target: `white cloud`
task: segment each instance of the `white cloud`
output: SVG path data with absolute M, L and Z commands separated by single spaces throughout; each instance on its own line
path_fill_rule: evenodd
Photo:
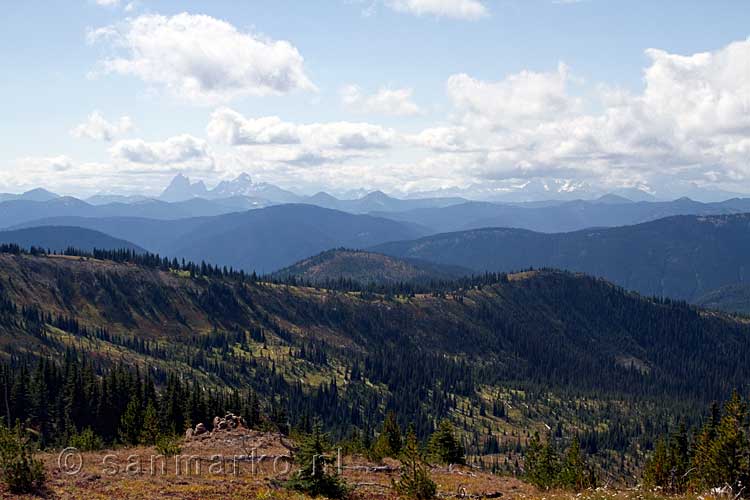
M 111 163 L 87 162 L 76 161 L 64 155 L 44 157 L 23 157 L 11 162 L 12 167 L 0 177 L 0 192 L 20 192 L 42 186 L 59 194 L 69 194 L 81 197 L 103 192 L 112 193 L 126 193 L 148 195 L 157 195 L 179 168 L 165 169 L 150 169 L 146 172 L 133 166 L 116 165 Z M 149 173 L 148 182 L 144 182 L 143 173 Z
M 301 124 L 286 122 L 277 117 L 247 118 L 235 111 L 228 108 L 220 108 L 213 113 L 206 130 L 210 140 L 234 146 L 285 145 L 298 145 L 302 148 L 318 150 L 332 149 L 351 150 L 383 149 L 390 147 L 397 138 L 394 130 L 366 123 L 340 122 Z
M 645 51 L 651 62 L 644 72 L 644 90 L 636 93 L 601 85 L 597 89 L 601 103 L 586 102 L 571 91 L 569 69 L 562 63 L 555 72 L 544 73 L 525 71 L 494 81 L 483 81 L 464 74 L 451 76 L 446 84 L 447 94 L 453 105 L 453 126 L 430 128 L 409 138 L 410 142 L 452 158 L 464 179 L 517 179 L 546 178 L 564 180 L 574 187 L 581 182 L 606 188 L 623 186 L 660 187 L 664 190 L 677 182 L 705 185 L 724 182 L 724 188 L 743 190 L 739 184 L 750 179 L 750 48 L 750 41 L 740 41 L 716 51 L 684 56 L 653 49 Z
M 71 135 L 77 139 L 86 138 L 93 140 L 109 142 L 120 136 L 125 134 L 133 129 L 133 122 L 129 117 L 125 116 L 121 117 L 116 123 L 112 123 L 106 120 L 99 111 L 95 110 L 87 117 L 86 121 L 80 124 L 71 130 Z
M 459 19 L 472 20 L 480 19 L 489 15 L 488 10 L 483 3 L 477 0 L 386 0 L 386 5 L 396 11 L 409 13 L 420 16 L 429 15 Z
M 442 121 L 410 135 L 374 123 L 344 122 L 299 123 L 272 116 L 249 117 L 223 106 L 213 112 L 206 129 L 207 141 L 186 134 L 159 142 L 123 139 L 111 146 L 112 164 L 78 164 L 63 156 L 23 159 L 0 179 L 0 185 L 14 179 L 26 186 L 34 179 L 54 179 L 67 186 L 76 179 L 85 186 L 107 181 L 122 183 L 128 171 L 158 175 L 181 169 L 223 174 L 247 169 L 267 181 L 308 187 L 373 188 L 408 191 L 433 189 L 445 193 L 470 187 L 488 192 L 504 192 L 536 186 L 537 193 L 570 193 L 580 189 L 638 187 L 666 197 L 680 186 L 710 186 L 745 192 L 750 180 L 750 41 L 740 41 L 711 52 L 683 56 L 649 48 L 642 89 L 623 89 L 612 85 L 580 83 L 563 63 L 546 71 L 522 71 L 485 80 L 466 74 L 452 75 L 444 86 L 451 108 Z M 121 123 L 109 123 L 101 115 L 87 120 L 75 134 L 107 140 Z M 362 111 L 373 95 L 350 87 L 341 94 L 346 103 Z
M 30 175 L 38 173 L 61 172 L 65 172 L 71 170 L 73 167 L 73 162 L 68 156 L 62 155 L 46 157 L 28 157 L 22 158 L 17 162 L 22 166 L 24 173 Z
M 569 79 L 569 68 L 561 62 L 555 72 L 543 73 L 524 71 L 511 75 L 500 81 L 490 82 L 475 79 L 466 74 L 453 75 L 447 80 L 446 88 L 448 96 L 456 110 L 463 115 L 464 119 L 473 123 L 480 119 L 481 125 L 500 127 L 516 127 L 520 124 L 540 122 L 564 115 L 577 110 L 580 106 L 580 100 L 571 96 L 567 90 Z
M 405 88 L 399 89 L 381 88 L 376 93 L 369 95 L 364 95 L 360 87 L 356 85 L 347 85 L 342 88 L 340 92 L 341 101 L 344 106 L 354 111 L 365 113 L 379 114 L 395 116 L 406 116 L 419 114 L 420 108 L 412 101 L 413 90 Z
M 150 84 L 165 88 L 174 95 L 198 103 L 207 104 L 226 101 L 243 96 L 261 96 L 285 94 L 295 90 L 316 90 L 304 70 L 303 58 L 295 47 L 287 41 L 275 41 L 254 34 L 242 32 L 227 22 L 208 16 L 183 13 L 170 17 L 155 15 L 144 15 L 130 19 L 121 24 L 97 29 L 88 34 L 90 42 L 103 41 L 110 43 L 119 55 L 100 61 L 103 72 L 135 76 Z
M 120 0 L 94 0 L 97 5 L 107 7 L 111 7 L 118 6 L 120 2 Z
M 469 151 L 477 148 L 477 146 L 471 144 L 468 137 L 469 132 L 465 127 L 455 126 L 449 127 L 435 127 L 426 129 L 419 133 L 408 137 L 409 143 L 439 152 L 452 152 Z
M 158 168 L 180 166 L 210 169 L 214 167 L 214 160 L 205 141 L 186 134 L 182 134 L 159 142 L 147 142 L 141 139 L 125 140 L 118 141 L 108 150 L 114 159 L 121 160 L 134 164 L 154 166 Z

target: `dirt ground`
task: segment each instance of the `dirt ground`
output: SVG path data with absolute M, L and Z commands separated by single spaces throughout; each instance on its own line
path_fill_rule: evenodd
M 159 457 L 154 448 L 144 447 L 118 449 L 79 453 L 73 449 L 63 453 L 41 453 L 48 475 L 46 490 L 37 495 L 19 497 L 0 491 L 0 498 L 47 498 L 97 500 L 124 499 L 192 499 L 196 500 L 253 499 L 305 500 L 307 496 L 285 490 L 281 483 L 294 473 L 290 458 L 294 445 L 281 435 L 237 429 L 198 436 L 184 442 L 179 457 Z M 432 478 L 437 483 L 439 498 L 490 498 L 555 500 L 572 499 L 655 500 L 662 497 L 637 491 L 616 491 L 601 489 L 574 494 L 563 492 L 542 492 L 515 478 L 497 476 L 462 467 L 437 467 L 432 469 Z M 353 490 L 351 498 L 381 500 L 396 499 L 390 483 L 398 476 L 399 462 L 390 460 L 374 463 L 357 456 L 341 456 L 337 461 L 340 472 Z

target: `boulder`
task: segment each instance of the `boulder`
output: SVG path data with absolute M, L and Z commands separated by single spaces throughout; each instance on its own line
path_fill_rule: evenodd
M 199 435 L 203 434 L 207 432 L 207 430 L 204 424 L 202 423 L 198 423 L 195 428 L 194 433 L 194 435 Z

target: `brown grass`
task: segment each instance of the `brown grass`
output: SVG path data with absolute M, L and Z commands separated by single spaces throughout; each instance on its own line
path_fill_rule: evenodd
M 255 499 L 304 500 L 309 497 L 283 489 L 282 483 L 293 471 L 288 457 L 295 445 L 280 435 L 241 430 L 234 430 L 204 435 L 184 442 L 180 460 L 159 458 L 152 447 L 119 448 L 80 454 L 84 464 L 78 473 L 68 474 L 59 467 L 59 452 L 47 452 L 40 455 L 45 464 L 48 476 L 46 491 L 24 497 L 13 496 L 0 489 L 0 498 L 49 498 L 94 500 L 103 499 L 192 499 L 196 500 Z M 485 495 L 497 495 L 501 498 L 540 500 L 656 500 L 665 497 L 637 490 L 591 490 L 578 493 L 540 491 L 516 478 L 495 476 L 466 467 L 432 467 L 432 476 L 441 498 L 481 498 Z M 390 483 L 397 477 L 399 462 L 392 460 L 374 463 L 358 456 L 342 456 L 343 476 L 352 489 L 352 499 L 392 500 L 396 498 Z M 69 464 L 76 466 L 76 459 Z

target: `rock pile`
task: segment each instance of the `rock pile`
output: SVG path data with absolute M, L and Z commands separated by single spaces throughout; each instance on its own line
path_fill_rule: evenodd
M 223 417 L 215 416 L 212 423 L 213 427 L 210 433 L 204 423 L 198 423 L 194 429 L 187 429 L 185 436 L 188 439 L 207 434 L 212 434 L 219 431 L 229 431 L 240 428 L 248 428 L 245 419 L 241 416 L 235 415 L 230 412 Z

